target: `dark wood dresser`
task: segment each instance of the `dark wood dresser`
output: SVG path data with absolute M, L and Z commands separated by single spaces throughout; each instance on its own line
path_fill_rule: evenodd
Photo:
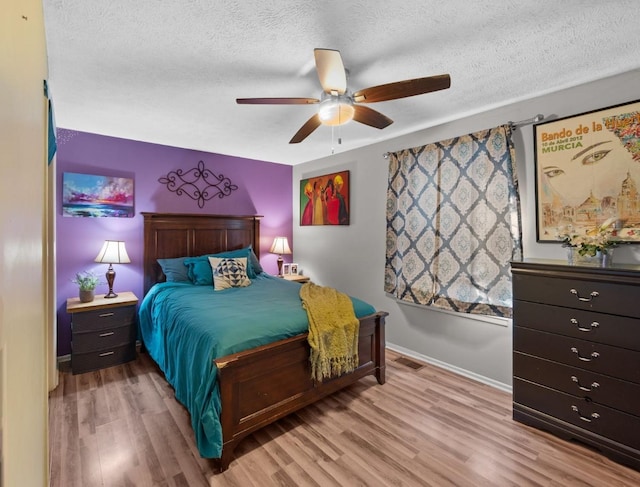
M 96 297 L 94 301 L 86 303 L 81 303 L 78 298 L 71 298 L 67 300 L 67 310 L 72 316 L 72 342 L 71 365 L 73 374 L 83 373 L 128 362 L 136 358 L 137 316 L 136 312 L 138 300 L 133 292 L 120 292 L 117 297 L 113 298 Z
M 597 449 L 614 460 L 640 470 L 640 266 L 617 266 L 605 268 L 570 266 L 561 261 L 531 260 L 512 263 L 513 281 L 513 418 L 517 421 L 549 431 L 565 439 L 580 441 Z

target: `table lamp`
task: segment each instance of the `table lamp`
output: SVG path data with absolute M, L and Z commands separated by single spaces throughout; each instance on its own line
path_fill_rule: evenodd
M 95 260 L 95 262 L 102 263 L 108 263 L 109 267 L 106 276 L 107 282 L 109 286 L 109 292 L 103 297 L 108 298 L 114 298 L 118 295 L 112 291 L 116 273 L 113 268 L 114 263 L 118 264 L 131 263 L 125 247 L 125 242 L 122 241 L 106 240 L 103 245 L 103 246 Z
M 283 261 L 282 254 L 290 254 L 292 253 L 289 247 L 287 237 L 277 236 L 274 240 L 269 252 L 273 253 L 278 254 L 278 258 L 277 262 L 278 268 L 278 276 L 281 277 L 283 276 L 282 271 Z

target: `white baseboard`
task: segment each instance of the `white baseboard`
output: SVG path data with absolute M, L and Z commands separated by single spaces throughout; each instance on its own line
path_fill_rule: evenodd
M 508 393 L 512 394 L 512 386 L 495 380 L 441 361 L 418 353 L 400 346 L 393 344 L 387 342 L 386 347 L 394 351 L 409 357 L 416 359 L 452 372 L 490 386 Z

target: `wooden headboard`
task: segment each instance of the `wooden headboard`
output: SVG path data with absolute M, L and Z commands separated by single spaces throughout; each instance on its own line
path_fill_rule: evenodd
M 261 216 L 253 215 L 249 216 L 155 213 L 143 212 L 144 222 L 144 294 L 156 283 L 165 281 L 165 277 L 157 262 L 158 258 L 173 258 L 187 256 L 195 256 L 237 249 L 252 245 L 255 253 L 259 257 L 259 245 L 260 237 L 259 226 Z

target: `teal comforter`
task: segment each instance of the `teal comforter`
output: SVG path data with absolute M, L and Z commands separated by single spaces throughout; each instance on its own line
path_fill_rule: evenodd
M 223 441 L 220 420 L 221 408 L 216 368 L 213 359 L 304 333 L 308 328 L 307 316 L 299 297 L 300 284 L 261 273 L 248 287 L 215 291 L 209 286 L 196 286 L 189 283 L 158 283 L 148 292 L 140 306 L 139 315 L 140 333 L 147 351 L 164 373 L 167 380 L 173 387 L 177 398 L 189 411 L 198 449 L 203 458 L 217 458 L 221 456 Z M 352 297 L 356 316 L 362 317 L 376 312 L 372 306 Z

